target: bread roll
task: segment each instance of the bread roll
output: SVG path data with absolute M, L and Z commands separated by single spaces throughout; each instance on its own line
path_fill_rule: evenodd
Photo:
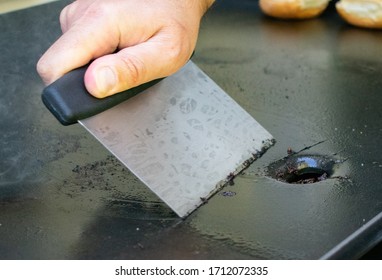
M 342 0 L 336 3 L 336 8 L 341 17 L 349 23 L 359 27 L 374 28 L 382 28 L 382 0 Z
M 315 17 L 322 13 L 327 7 L 330 0 L 260 0 L 259 2 L 261 10 L 266 14 L 277 18 L 288 19 L 305 19 Z

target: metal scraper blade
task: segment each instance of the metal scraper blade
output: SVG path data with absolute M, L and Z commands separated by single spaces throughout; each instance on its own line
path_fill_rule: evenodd
M 108 110 L 79 122 L 162 200 L 181 217 L 187 216 L 224 185 L 229 174 L 240 172 L 248 163 L 249 159 L 254 160 L 260 151 L 264 151 L 274 143 L 273 136 L 255 120 L 192 62 L 190 61 L 178 72 L 130 99 Z

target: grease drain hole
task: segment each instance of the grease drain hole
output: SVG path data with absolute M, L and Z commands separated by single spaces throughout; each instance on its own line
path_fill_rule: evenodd
M 277 161 L 269 165 L 267 172 L 269 176 L 283 182 L 291 184 L 309 184 L 319 182 L 325 180 L 329 178 L 333 175 L 335 166 L 339 161 L 329 157 L 320 155 L 302 155 L 294 154 L 287 157 Z

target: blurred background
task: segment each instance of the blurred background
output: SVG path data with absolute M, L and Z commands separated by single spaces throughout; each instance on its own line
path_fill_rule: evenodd
M 59 0 L 0 0 L 0 13 L 3 13 L 25 8 L 50 2 L 57 1 Z

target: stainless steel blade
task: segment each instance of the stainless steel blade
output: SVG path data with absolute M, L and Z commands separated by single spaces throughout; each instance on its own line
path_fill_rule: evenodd
M 160 198 L 181 217 L 187 216 L 223 185 L 229 173 L 241 171 L 249 159 L 255 159 L 257 154 L 272 145 L 273 139 L 270 133 L 266 130 L 193 63 L 189 61 L 181 70 L 140 94 L 104 112 L 79 122 Z

